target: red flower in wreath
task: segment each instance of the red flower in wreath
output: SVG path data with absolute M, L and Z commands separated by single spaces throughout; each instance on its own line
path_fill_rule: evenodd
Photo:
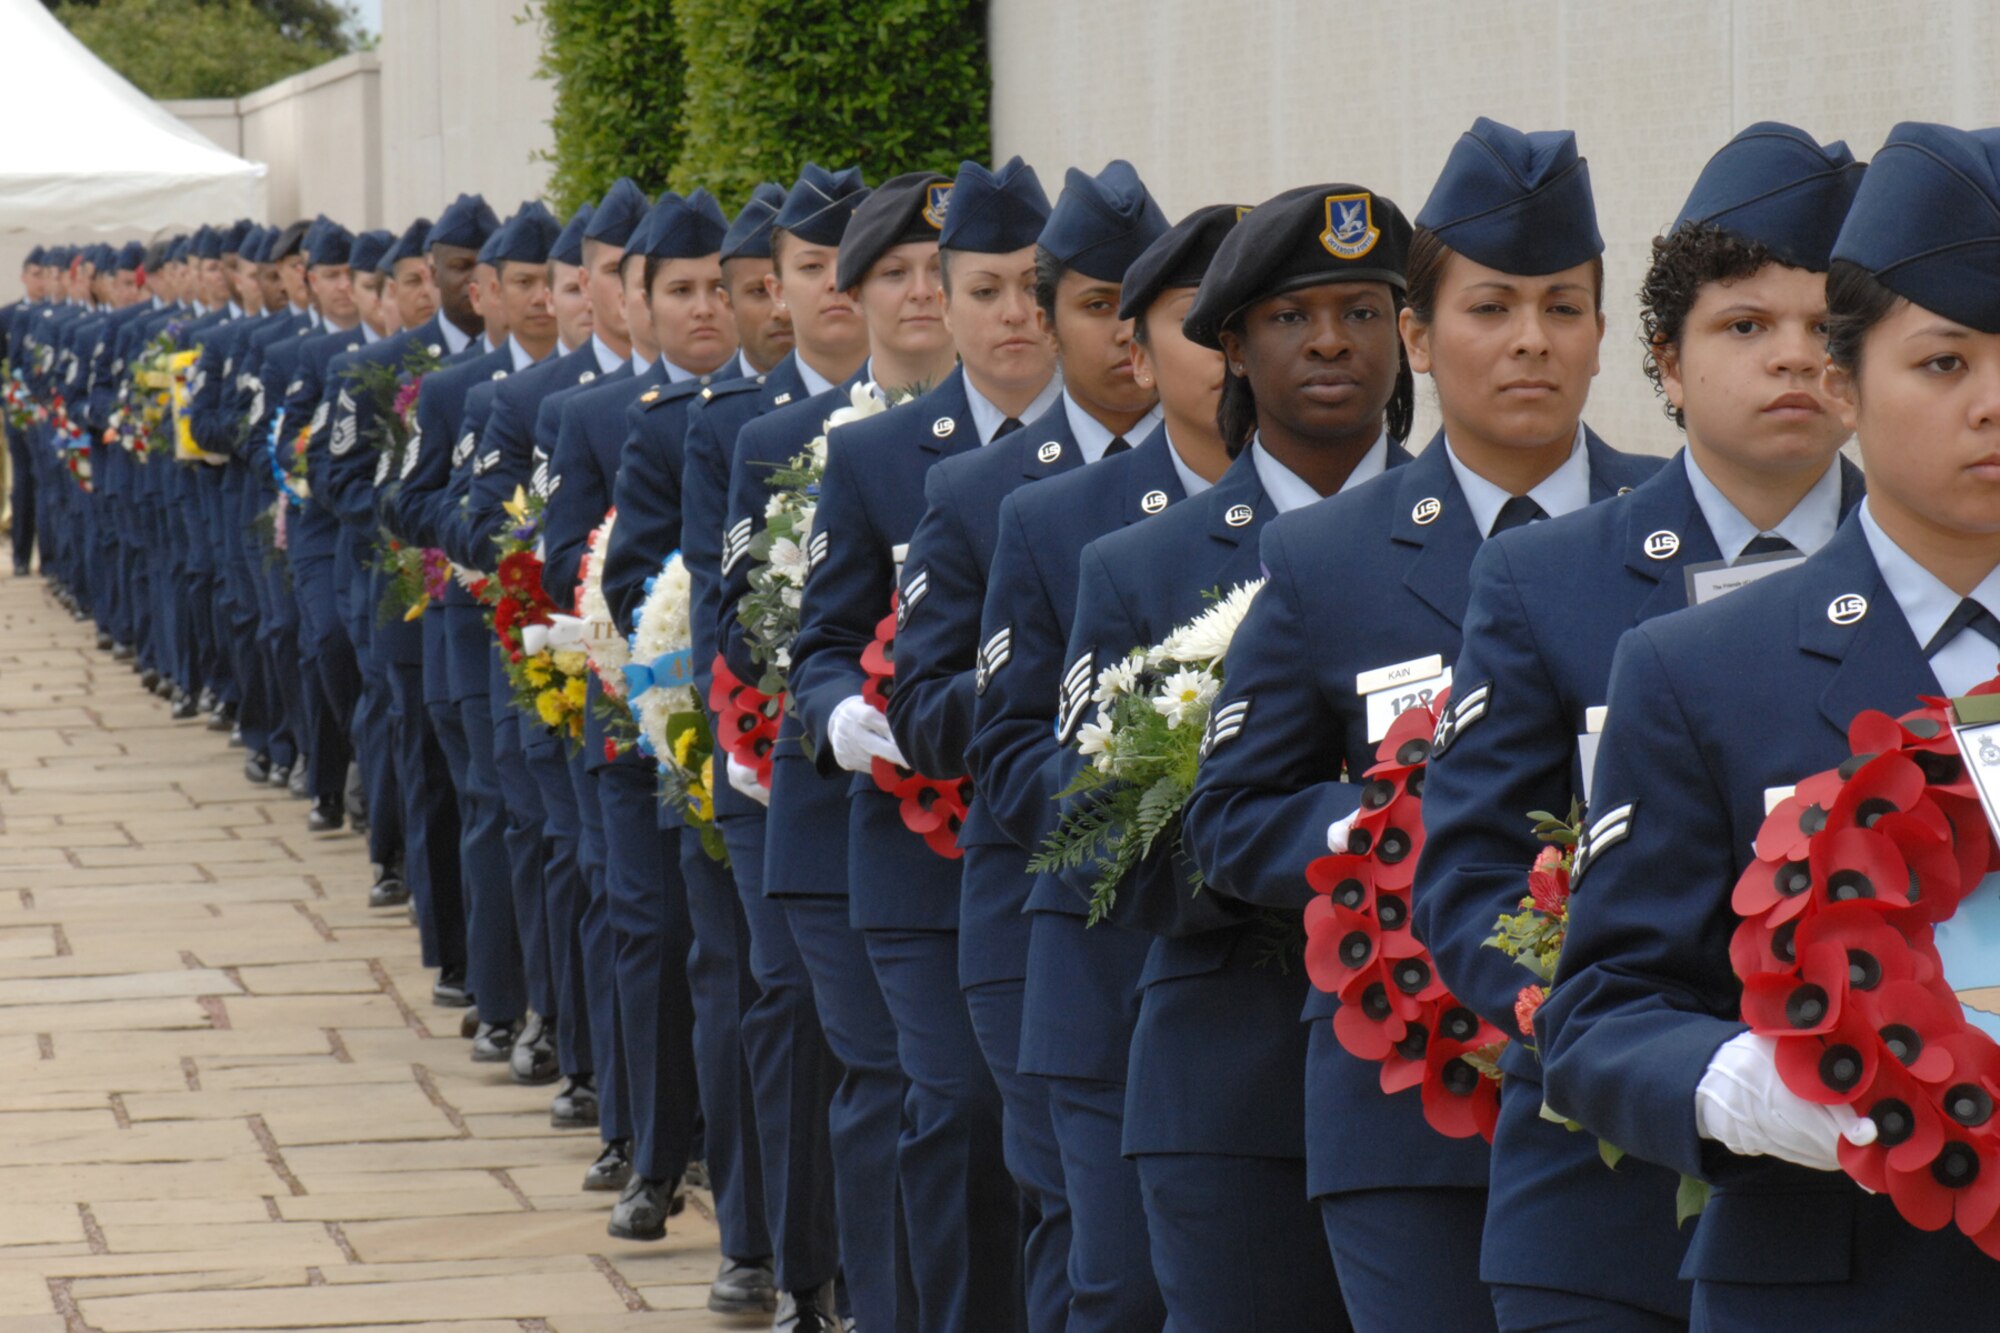
M 898 799 L 900 817 L 907 828 L 922 837 L 933 852 L 950 860 L 962 856 L 957 840 L 973 795 L 969 779 L 943 780 L 932 778 L 877 758 L 871 766 L 871 775 L 878 789 Z M 866 677 L 861 693 L 866 702 L 885 714 L 893 689 L 894 651 L 900 592 L 892 592 L 890 612 L 878 622 L 874 639 L 862 651 L 861 661 Z
M 769 789 L 775 745 L 784 711 L 781 699 L 777 701 L 737 679 L 720 653 L 713 661 L 709 706 L 717 714 L 716 737 L 724 752 L 741 764 L 756 770 L 759 782 Z
M 863 650 L 861 664 L 866 676 L 862 692 L 864 699 L 879 711 L 886 713 L 890 696 L 893 690 L 894 664 L 894 644 L 896 629 L 898 596 L 892 598 L 892 611 L 877 624 L 874 638 Z

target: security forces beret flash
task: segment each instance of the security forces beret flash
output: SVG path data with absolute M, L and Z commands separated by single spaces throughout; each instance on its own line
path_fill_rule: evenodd
M 846 291 L 858 286 L 874 263 L 891 248 L 908 243 L 937 241 L 945 220 L 952 183 L 949 178 L 933 172 L 912 172 L 897 176 L 877 187 L 853 214 L 841 242 L 835 285 Z

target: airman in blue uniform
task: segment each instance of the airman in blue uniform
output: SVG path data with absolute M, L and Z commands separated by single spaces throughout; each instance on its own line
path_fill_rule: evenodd
M 1823 147 L 1795 128 L 1761 122 L 1735 137 L 1705 167 L 1673 227 L 1657 241 L 1643 296 L 1651 367 L 1688 439 L 1685 451 L 1626 497 L 1483 543 L 1473 563 L 1463 645 L 1452 672 L 1461 692 L 1484 691 L 1486 713 L 1431 758 L 1424 790 L 1426 837 L 1412 897 L 1414 919 L 1451 991 L 1510 1037 L 1518 1034 L 1514 1003 L 1528 977 L 1516 962 L 1484 943 L 1523 896 L 1523 869 L 1539 852 L 1527 811 L 1566 811 L 1583 796 L 1584 748 L 1596 742 L 1617 639 L 1634 624 L 1687 607 L 1692 582 L 1710 599 L 1749 572 L 1776 573 L 1823 547 L 1862 493 L 1860 474 L 1835 453 L 1848 431 L 1821 390 L 1828 258 L 1863 171 L 1841 143 Z M 1481 1262 L 1503 1330 L 1580 1326 L 1658 1331 L 1686 1326 L 1689 1288 L 1678 1276 L 1690 1228 L 1675 1228 L 1675 1173 L 1633 1157 L 1607 1171 L 1595 1140 L 1544 1119 L 1540 1067 L 1526 1039 L 1509 1045 Z M 1580 1228 L 1598 1243 L 1559 1254 L 1515 1241 L 1554 1225 Z
M 2000 303 L 1995 303 L 2000 131 L 1898 124 L 1869 166 L 1830 255 L 1826 387 L 1859 443 L 1870 495 L 1808 561 L 1720 599 L 1640 624 L 1621 639 L 1611 670 L 1609 711 L 1591 783 L 1592 809 L 1572 891 L 1569 936 L 1555 983 L 1535 1019 L 1549 1103 L 1639 1157 L 1706 1179 L 1713 1189 L 1684 1262 L 1696 1328 L 1795 1327 L 1974 1329 L 1982 1326 L 1996 1285 L 1991 1261 L 1956 1227 L 1921 1231 L 1838 1170 L 1838 1146 L 1886 1141 L 1897 1123 L 1881 1096 L 1829 1088 L 1824 1102 L 1803 1099 L 1778 1077 L 1771 1039 L 1745 1031 L 1729 943 L 1739 919 L 1730 899 L 1776 791 L 1848 760 L 1847 725 L 1864 709 L 1903 715 L 1918 696 L 1956 696 L 1990 679 L 2000 647 L 1996 495 L 1982 465 L 2000 418 Z M 1991 900 L 1989 879 L 1937 930 L 1948 982 L 1962 992 L 1992 970 L 1990 943 L 1959 930 Z
M 1412 465 L 1272 525 L 1260 539 L 1267 579 L 1231 645 L 1215 715 L 1232 723 L 1216 732 L 1186 812 L 1186 843 L 1212 891 L 1289 920 L 1310 898 L 1304 868 L 1342 836 L 1332 828 L 1359 807 L 1359 782 L 1399 702 L 1442 686 L 1443 664 L 1458 655 L 1471 558 L 1485 536 L 1537 517 L 1569 512 L 1640 483 L 1661 461 L 1616 454 L 1579 423 L 1602 339 L 1600 249 L 1586 167 L 1567 131 L 1528 135 L 1482 118 L 1457 143 L 1382 298 L 1394 295 L 1411 369 L 1434 376 L 1445 426 Z M 1486 1199 L 1488 1152 L 1479 1138 L 1448 1140 L 1427 1125 L 1418 1096 L 1385 1097 L 1376 1065 L 1347 1054 L 1332 1033 L 1333 996 L 1312 990 L 1305 1005 L 1306 1192 L 1318 1200 L 1346 1308 L 1357 1327 L 1492 1327 L 1493 1309 L 1475 1264 Z M 1291 202 L 1324 251 L 1371 256 L 1401 220 L 1391 204 L 1332 193 Z M 1221 336 L 1230 357 L 1269 331 L 1252 318 Z M 1327 398 L 1343 388 L 1336 376 L 1315 386 Z
M 975 693 L 973 734 L 966 756 L 980 805 L 1025 858 L 1036 854 L 1055 828 L 1056 799 L 1069 780 L 1056 729 L 1082 549 L 1097 537 L 1150 517 L 1209 487 L 1229 466 L 1214 420 L 1221 378 L 1220 354 L 1186 341 L 1179 324 L 1215 251 L 1245 209 L 1220 204 L 1197 210 L 1154 241 L 1125 271 L 1118 314 L 1132 321 L 1134 388 L 1160 393 L 1163 422 L 1135 448 L 1007 497 L 1000 505 L 978 641 L 1008 643 L 1007 657 Z M 1126 1055 L 1148 937 L 1135 931 L 1084 930 L 1084 901 L 1056 876 L 1044 876 L 1029 891 L 1019 1064 L 1021 1074 L 1045 1080 L 1070 1219 L 1068 1328 L 1079 1330 L 1151 1327 L 1167 1315 L 1153 1274 L 1136 1171 L 1121 1150 Z

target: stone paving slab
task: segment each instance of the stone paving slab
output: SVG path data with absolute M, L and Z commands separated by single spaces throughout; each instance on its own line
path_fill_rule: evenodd
M 414 933 L 401 915 L 366 908 L 369 867 L 361 838 L 308 834 L 301 802 L 242 780 L 241 754 L 199 723 L 178 723 L 29 579 L 0 580 L 0 1070 L 0 1333 L 335 1329 L 405 1333 L 584 1333 L 758 1327 L 705 1311 L 707 1287 L 719 1260 L 711 1202 L 701 1194 L 657 1246 L 617 1242 L 603 1232 L 610 1197 L 576 1189 L 599 1144 L 594 1134 L 551 1130 L 546 1089 L 516 1087 L 501 1068 L 471 1065 L 455 1012 L 433 1008 Z

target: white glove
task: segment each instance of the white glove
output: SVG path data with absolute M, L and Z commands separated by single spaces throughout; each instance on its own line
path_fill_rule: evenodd
M 828 736 L 837 762 L 843 769 L 858 773 L 871 772 L 873 758 L 882 758 L 900 766 L 908 767 L 887 722 L 886 716 L 857 694 L 841 701 L 834 709 L 828 723 Z
M 755 768 L 742 763 L 732 755 L 728 755 L 726 776 L 729 784 L 735 791 L 767 807 L 771 799 L 771 791 L 761 783 Z
M 1327 840 L 1330 852 L 1336 855 L 1346 854 L 1349 850 L 1349 836 L 1361 811 L 1357 810 L 1331 823 L 1328 828 Z
M 1825 1105 L 1807 1101 L 1785 1087 L 1775 1065 L 1776 1040 L 1747 1031 L 1720 1046 L 1695 1090 L 1697 1132 L 1742 1156 L 1768 1155 L 1816 1170 L 1839 1170 L 1838 1147 L 1842 1138 L 1860 1147 L 1875 1141 L 1877 1125 L 1843 1105 Z

